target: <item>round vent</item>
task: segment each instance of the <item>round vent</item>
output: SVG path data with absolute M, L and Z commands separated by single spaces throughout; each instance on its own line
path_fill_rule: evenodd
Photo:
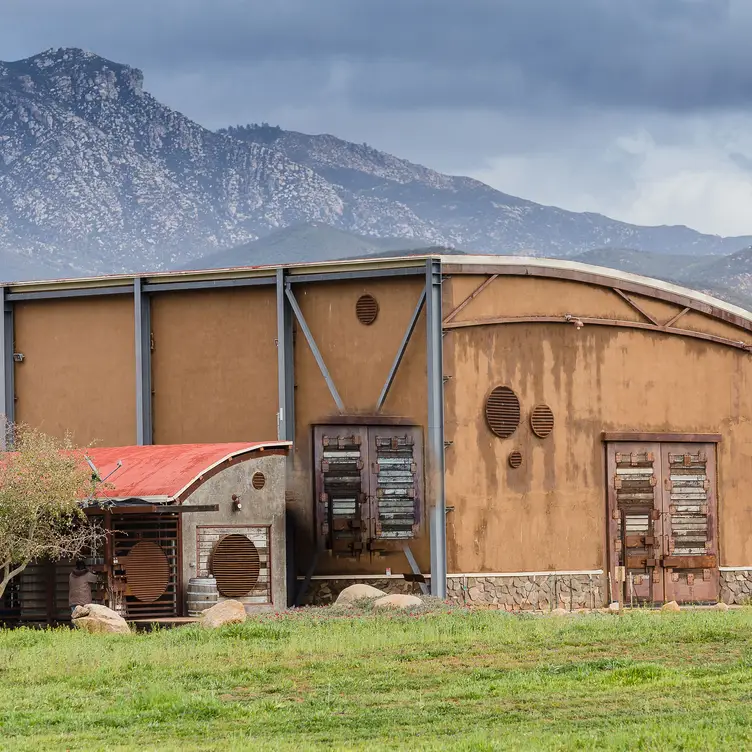
M 485 408 L 486 420 L 492 432 L 501 438 L 508 438 L 514 433 L 520 423 L 520 404 L 516 395 L 508 386 L 495 387 L 487 399 Z
M 508 462 L 511 468 L 515 469 L 520 467 L 523 459 L 520 451 L 515 450 L 510 453 L 508 457 Z
M 140 601 L 149 603 L 157 600 L 166 592 L 170 579 L 170 566 L 163 549 L 157 544 L 151 541 L 141 541 L 133 546 L 125 558 L 125 570 L 128 588 L 128 594 Z
M 378 301 L 370 294 L 365 294 L 360 297 L 356 304 L 356 315 L 359 321 L 365 325 L 370 325 L 375 321 L 378 315 L 379 311 Z
M 540 438 L 546 438 L 552 432 L 554 424 L 554 416 L 552 411 L 549 406 L 542 404 L 534 407 L 531 413 L 530 421 L 533 432 Z
M 258 580 L 260 568 L 260 560 L 257 548 L 244 534 L 232 534 L 224 537 L 218 542 L 211 556 L 211 574 L 215 577 L 219 592 L 225 597 L 238 597 L 247 595 L 255 586 Z
M 260 490 L 264 488 L 265 484 L 265 477 L 263 473 L 258 471 L 253 474 L 251 479 L 252 485 L 255 490 Z

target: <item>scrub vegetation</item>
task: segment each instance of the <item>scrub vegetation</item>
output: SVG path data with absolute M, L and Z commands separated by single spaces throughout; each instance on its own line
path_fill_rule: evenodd
M 321 608 L 255 618 L 246 623 L 211 631 L 192 626 L 130 635 L 93 635 L 67 630 L 0 630 L 0 747 L 15 750 L 85 749 L 194 750 L 259 749 L 557 749 L 743 749 L 752 746 L 752 610 L 625 613 L 621 615 L 523 616 L 437 608 L 427 615 L 377 615 L 367 610 L 345 611 Z

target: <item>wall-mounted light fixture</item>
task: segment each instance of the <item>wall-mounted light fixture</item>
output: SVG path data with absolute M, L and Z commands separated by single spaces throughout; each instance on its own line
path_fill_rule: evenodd
M 235 494 L 233 494 L 231 498 L 232 499 L 233 507 L 233 511 L 237 511 L 242 509 L 242 506 L 240 498 Z

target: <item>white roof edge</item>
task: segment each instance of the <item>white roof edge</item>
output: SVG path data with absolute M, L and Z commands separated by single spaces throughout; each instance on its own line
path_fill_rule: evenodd
M 752 323 L 752 312 L 740 307 L 701 292 L 650 277 L 564 259 L 552 259 L 539 257 L 486 255 L 446 256 L 440 256 L 442 264 L 505 266 L 533 267 L 587 272 L 612 279 L 616 282 L 631 282 L 660 291 L 678 294 L 740 317 Z
M 228 454 L 207 467 L 198 475 L 194 477 L 170 498 L 173 500 L 179 498 L 190 486 L 204 475 L 225 462 L 238 456 L 253 452 L 266 450 L 272 448 L 288 448 L 292 446 L 292 441 L 279 441 L 268 442 L 252 444 L 240 448 Z

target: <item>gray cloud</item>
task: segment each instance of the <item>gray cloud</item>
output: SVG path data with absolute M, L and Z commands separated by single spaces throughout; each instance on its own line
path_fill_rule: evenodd
M 2 14 L 4 47 L 32 52 L 41 45 L 77 45 L 154 71 L 214 74 L 217 68 L 298 62 L 324 73 L 334 67 L 346 67 L 349 75 L 343 93 L 360 106 L 414 108 L 455 106 L 501 108 L 585 106 L 686 111 L 746 107 L 752 103 L 752 4 L 747 0 L 576 0 L 570 3 L 559 0 L 323 0 L 214 0 L 210 6 L 205 0 L 135 0 L 118 4 L 79 0 L 6 0 Z

